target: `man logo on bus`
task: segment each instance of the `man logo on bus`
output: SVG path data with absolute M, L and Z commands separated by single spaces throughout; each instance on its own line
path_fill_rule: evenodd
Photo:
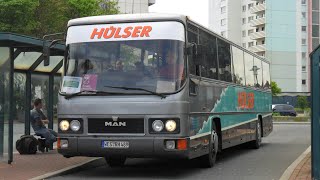
M 115 121 L 119 120 L 118 119 L 118 117 L 116 116 L 112 116 L 112 120 Z
M 116 116 L 112 116 L 112 118 L 113 122 L 105 122 L 105 126 L 108 127 L 125 127 L 126 126 L 126 122 L 116 122 L 118 121 L 118 117 Z

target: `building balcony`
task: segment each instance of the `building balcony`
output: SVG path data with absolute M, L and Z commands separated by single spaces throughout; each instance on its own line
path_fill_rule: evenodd
M 266 5 L 264 4 L 261 4 L 254 6 L 250 8 L 250 13 L 255 14 L 259 12 L 265 11 L 266 9 Z
M 255 27 L 258 26 L 265 24 L 266 20 L 265 21 L 265 17 L 260 17 L 262 18 L 255 19 L 250 21 L 251 26 Z
M 250 38 L 254 40 L 261 39 L 266 37 L 266 35 L 265 31 L 261 31 L 259 32 L 255 32 L 250 34 Z
M 262 45 L 258 45 L 249 47 L 249 50 L 253 51 L 255 53 L 263 52 L 267 50 L 266 49 L 265 44 L 260 44 Z

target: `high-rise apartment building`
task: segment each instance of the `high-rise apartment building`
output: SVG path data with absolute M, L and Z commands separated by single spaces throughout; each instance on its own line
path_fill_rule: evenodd
M 118 0 L 118 4 L 119 10 L 121 14 L 126 14 L 143 13 L 148 13 L 149 11 L 148 9 L 150 5 L 151 5 L 155 4 L 155 0 Z
M 277 82 L 283 92 L 309 92 L 310 84 L 310 72 L 308 55 L 312 49 L 319 43 L 319 0 L 284 0 L 286 1 L 273 0 L 209 0 L 209 28 L 224 36 L 234 42 L 256 53 L 261 56 L 265 56 L 271 63 L 271 76 L 273 81 Z

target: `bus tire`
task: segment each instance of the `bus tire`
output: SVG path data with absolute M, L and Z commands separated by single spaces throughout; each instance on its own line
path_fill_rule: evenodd
M 114 156 L 110 157 L 105 157 L 105 159 L 107 163 L 110 167 L 123 167 L 125 163 L 126 159 L 126 157 L 117 156 Z
M 212 131 L 210 140 L 209 145 L 209 152 L 208 154 L 201 157 L 200 156 L 200 161 L 201 165 L 205 168 L 209 168 L 213 167 L 216 161 L 216 159 L 218 151 L 219 144 L 219 140 L 217 132 L 215 123 L 212 123 Z
M 257 120 L 256 127 L 255 140 L 251 142 L 251 147 L 254 149 L 259 149 L 261 145 L 262 139 L 262 129 L 261 122 L 260 118 Z

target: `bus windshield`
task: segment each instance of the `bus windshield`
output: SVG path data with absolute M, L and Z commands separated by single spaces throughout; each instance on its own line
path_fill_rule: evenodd
M 65 76 L 72 77 L 78 77 L 82 81 L 81 89 L 84 91 L 101 91 L 105 92 L 127 94 L 150 94 L 146 92 L 149 91 L 160 93 L 173 93 L 180 89 L 185 81 L 186 73 L 184 55 L 184 42 L 177 40 L 134 40 L 130 41 L 114 41 L 92 42 L 82 42 L 69 44 L 69 51 L 66 63 L 66 69 Z M 61 93 L 67 93 L 62 88 Z

